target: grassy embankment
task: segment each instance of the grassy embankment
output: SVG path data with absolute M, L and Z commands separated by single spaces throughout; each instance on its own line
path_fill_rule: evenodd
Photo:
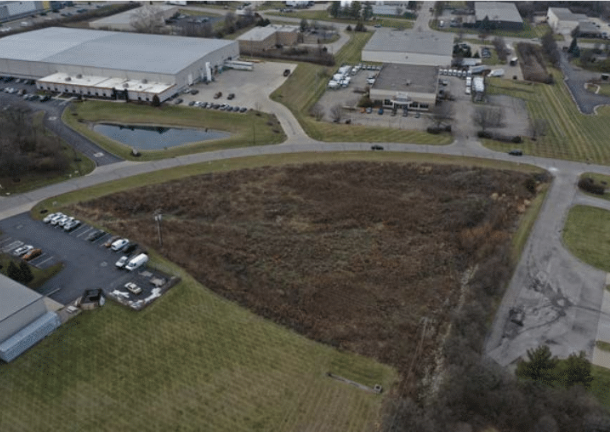
M 0 193 L 3 195 L 8 195 L 30 191 L 51 184 L 61 182 L 73 177 L 83 176 L 91 172 L 95 167 L 95 163 L 79 152 L 73 149 L 63 140 L 61 140 L 61 151 L 65 156 L 68 161 L 68 166 L 63 172 L 41 173 L 30 171 L 19 176 L 19 182 L 15 182 L 14 179 L 0 177 Z M 44 135 L 58 139 L 56 135 L 43 126 L 44 112 L 40 111 L 33 116 L 32 126 L 38 134 Z
M 258 116 L 252 111 L 242 114 L 167 105 L 156 108 L 146 105 L 93 101 L 87 101 L 75 104 L 74 114 L 69 110 L 65 110 L 62 119 L 69 126 L 98 144 L 111 153 L 128 160 L 155 160 L 200 152 L 259 145 L 276 144 L 284 141 L 286 137 L 281 127 L 274 116 L 264 113 Z M 133 157 L 129 147 L 95 132 L 90 128 L 89 123 L 103 122 L 132 125 L 153 125 L 202 129 L 207 128 L 232 133 L 229 138 L 196 143 L 154 151 L 141 151 L 141 157 Z
M 566 221 L 563 232 L 563 239 L 564 243 L 570 252 L 581 260 L 595 267 L 610 273 L 610 261 L 607 259 L 610 254 L 610 212 L 606 210 L 589 206 L 578 205 L 571 208 Z
M 420 130 L 404 130 L 356 125 L 335 124 L 316 120 L 310 115 L 310 110 L 320 98 L 325 91 L 331 69 L 308 63 L 300 63 L 295 70 L 282 86 L 272 93 L 271 98 L 287 106 L 309 136 L 315 139 L 323 141 L 346 142 L 395 142 L 429 144 L 447 144 L 451 142 L 451 135 L 432 135 Z M 355 64 L 360 63 L 362 49 L 372 34 L 368 33 L 353 33 L 350 42 L 343 47 L 336 55 L 336 64 Z
M 309 22 L 318 21 L 334 22 L 335 23 L 348 24 L 354 26 L 359 20 L 347 18 L 332 18 L 326 10 L 294 10 L 294 12 L 266 12 L 266 15 L 271 16 L 277 16 L 289 18 L 307 19 Z M 372 27 L 375 25 L 379 24 L 385 27 L 390 27 L 408 29 L 412 28 L 415 21 L 405 18 L 385 17 L 377 16 L 374 21 L 364 23 L 365 27 Z
M 487 37 L 492 40 L 495 36 L 503 37 L 508 37 L 530 39 L 542 37 L 550 28 L 547 24 L 542 24 L 533 26 L 526 21 L 523 22 L 524 28 L 518 31 L 504 30 L 492 30 Z M 441 28 L 438 21 L 434 19 L 432 19 L 429 24 L 430 28 L 439 31 L 468 35 L 479 35 L 480 31 L 475 28 L 466 28 L 450 27 L 448 22 Z M 554 38 L 557 40 L 563 40 L 556 37 Z
M 520 145 L 526 154 L 558 159 L 562 159 L 610 165 L 610 148 L 607 144 L 607 138 L 610 134 L 610 107 L 599 107 L 596 115 L 584 115 L 580 113 L 576 105 L 572 99 L 559 71 L 551 69 L 555 81 L 554 85 L 532 83 L 493 78 L 488 80 L 488 94 L 504 94 L 525 100 L 530 118 L 546 120 L 548 126 L 544 135 L 533 141 L 528 138 L 524 138 L 524 143 Z M 505 152 L 514 148 L 514 144 L 483 140 L 485 145 L 494 150 Z

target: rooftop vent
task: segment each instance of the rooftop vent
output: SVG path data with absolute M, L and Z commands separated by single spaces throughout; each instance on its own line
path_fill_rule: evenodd
M 71 81 L 71 77 L 67 77 L 66 76 L 65 81 Z
M 148 80 L 146 79 L 142 79 L 142 83 L 145 84 L 149 83 L 148 82 Z
M 82 74 L 78 74 L 77 73 L 76 78 L 81 79 L 82 78 Z
M 128 83 L 124 83 L 123 86 L 124 88 L 128 88 L 129 86 L 129 84 Z

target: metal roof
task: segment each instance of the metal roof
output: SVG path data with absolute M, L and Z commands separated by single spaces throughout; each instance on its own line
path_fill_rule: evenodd
M 18 311 L 42 298 L 42 295 L 1 274 L 0 275 L 0 322 L 1 322 Z
M 523 21 L 514 3 L 506 2 L 475 2 L 475 13 L 477 21 L 482 21 L 487 16 L 489 20 L 494 21 L 515 22 L 522 23 Z
M 380 28 L 376 30 L 364 49 L 366 51 L 381 51 L 410 53 L 451 56 L 453 44 L 454 34 L 448 33 L 425 31 L 400 31 Z
M 381 90 L 394 90 L 398 92 L 411 93 L 435 93 L 437 88 L 438 68 L 433 66 L 407 65 L 403 64 L 384 64 L 375 81 L 372 89 Z
M 0 39 L 0 58 L 60 64 L 165 74 L 175 74 L 206 55 L 217 50 L 238 42 L 223 40 L 107 31 L 51 27 L 6 37 Z

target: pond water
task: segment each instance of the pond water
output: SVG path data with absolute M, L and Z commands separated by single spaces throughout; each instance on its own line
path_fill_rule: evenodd
M 229 133 L 212 130 L 205 130 L 187 129 L 153 126 L 138 126 L 106 124 L 96 124 L 93 128 L 94 131 L 114 140 L 123 143 L 128 146 L 140 150 L 161 150 L 167 148 L 196 142 L 226 138 L 230 136 Z

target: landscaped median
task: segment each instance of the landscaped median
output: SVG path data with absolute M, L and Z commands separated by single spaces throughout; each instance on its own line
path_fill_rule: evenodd
M 228 113 L 197 108 L 163 105 L 157 108 L 147 105 L 93 101 L 73 103 L 72 108 L 65 110 L 61 119 L 69 126 L 111 153 L 128 160 L 155 160 L 195 153 L 233 148 L 274 144 L 282 143 L 287 138 L 275 115 L 253 111 L 245 113 Z M 138 150 L 142 155 L 134 158 L 130 147 L 99 134 L 92 130 L 93 124 L 102 122 L 129 125 L 150 125 L 166 127 L 176 127 L 217 130 L 230 133 L 230 138 L 200 142 L 172 147 L 163 150 L 149 151 Z

